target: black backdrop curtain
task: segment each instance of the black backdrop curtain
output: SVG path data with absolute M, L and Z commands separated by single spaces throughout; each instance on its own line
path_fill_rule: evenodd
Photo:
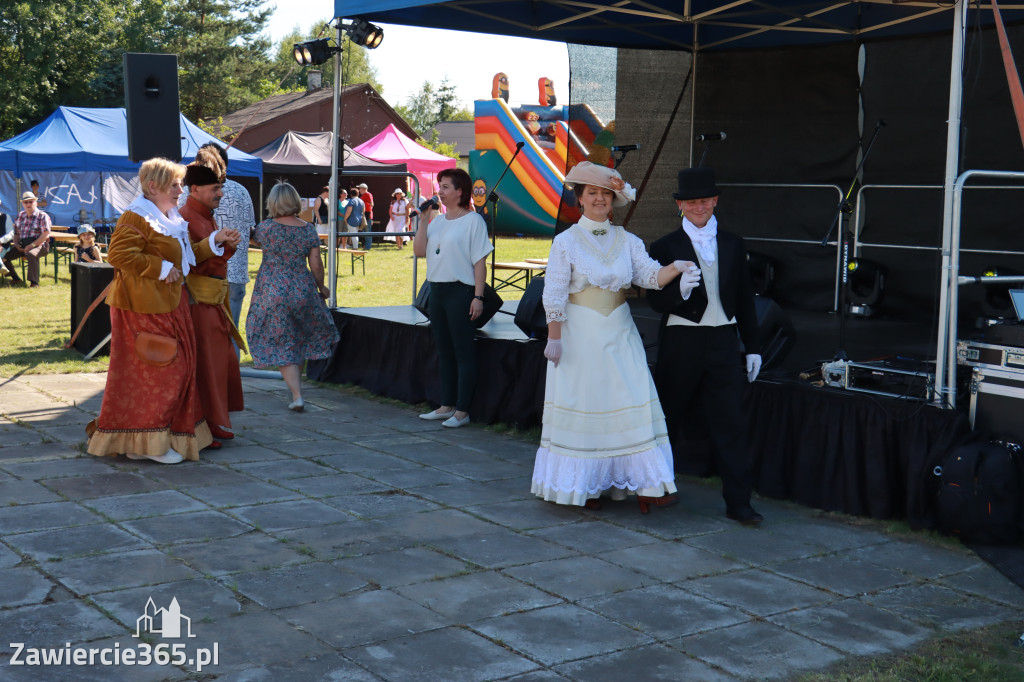
M 931 472 L 951 448 L 971 435 L 969 424 L 962 412 L 933 408 L 923 403 L 800 384 L 759 382 L 749 385 L 746 395 L 750 448 L 755 467 L 755 488 L 765 496 L 792 500 L 812 507 L 877 518 L 907 518 L 913 528 L 931 528 L 936 481 Z M 410 403 L 440 404 L 436 349 L 428 325 L 408 324 L 334 309 L 332 313 L 342 337 L 332 359 L 308 363 L 307 374 L 311 379 L 359 385 L 373 392 Z M 480 334 L 476 339 L 480 374 L 470 414 L 475 423 L 507 423 L 526 429 L 541 425 L 546 367 L 542 342 L 491 338 Z M 696 442 L 685 454 L 680 473 L 708 474 L 707 455 Z

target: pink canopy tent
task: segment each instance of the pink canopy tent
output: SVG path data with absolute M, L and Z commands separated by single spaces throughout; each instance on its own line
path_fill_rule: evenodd
M 419 179 L 421 192 L 425 197 L 431 194 L 436 183 L 436 174 L 443 169 L 455 168 L 457 164 L 455 159 L 436 153 L 422 146 L 399 131 L 392 123 L 373 138 L 354 148 L 356 152 L 376 161 L 384 163 L 405 163 L 409 172 L 414 173 Z

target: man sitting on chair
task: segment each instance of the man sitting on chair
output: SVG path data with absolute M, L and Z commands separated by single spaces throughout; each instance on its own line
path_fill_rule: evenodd
M 48 253 L 51 223 L 48 215 L 37 207 L 37 196 L 31 192 L 25 192 L 22 196 L 23 209 L 14 223 L 14 238 L 7 253 L 2 262 L 9 271 L 12 279 L 15 283 L 21 283 L 21 279 L 15 271 L 12 261 L 24 257 L 28 264 L 27 277 L 31 288 L 39 285 L 39 260 Z

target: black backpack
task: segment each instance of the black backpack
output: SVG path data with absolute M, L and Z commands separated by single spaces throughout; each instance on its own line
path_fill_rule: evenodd
M 940 480 L 937 504 L 937 517 L 939 529 L 964 541 L 985 544 L 999 544 L 1015 542 L 1021 535 L 1024 525 L 1021 500 L 1022 482 L 1022 460 L 1019 445 L 1000 442 L 973 441 L 956 447 L 936 470 Z

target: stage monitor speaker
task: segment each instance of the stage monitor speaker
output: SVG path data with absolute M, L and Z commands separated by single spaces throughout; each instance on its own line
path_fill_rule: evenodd
M 70 319 L 71 333 L 77 328 L 87 309 L 113 279 L 115 269 L 107 263 L 72 263 L 70 267 L 71 277 L 71 315 Z M 87 320 L 75 343 L 74 347 L 85 355 L 93 350 L 111 331 L 109 308 L 105 302 L 97 306 Z
M 481 329 L 500 311 L 503 304 L 503 300 L 493 287 L 485 284 L 482 314 L 472 322 L 476 329 Z M 414 307 L 426 318 L 430 319 L 429 310 L 430 306 L 429 302 L 432 289 L 430 280 L 424 282 L 421 286 L 413 303 Z
M 124 53 L 123 60 L 125 103 L 128 134 L 128 156 L 134 161 L 142 161 L 156 157 L 164 157 L 176 162 L 181 160 L 181 132 L 177 64 L 177 56 L 171 54 Z
M 755 296 L 755 304 L 758 323 L 758 336 L 761 346 L 762 370 L 772 369 L 781 365 L 789 351 L 795 343 L 796 335 L 792 322 L 778 304 L 771 299 L 761 296 Z
M 530 338 L 546 340 L 548 335 L 546 317 L 542 300 L 544 281 L 544 276 L 534 276 L 527 286 L 516 310 L 514 321 L 517 327 Z

